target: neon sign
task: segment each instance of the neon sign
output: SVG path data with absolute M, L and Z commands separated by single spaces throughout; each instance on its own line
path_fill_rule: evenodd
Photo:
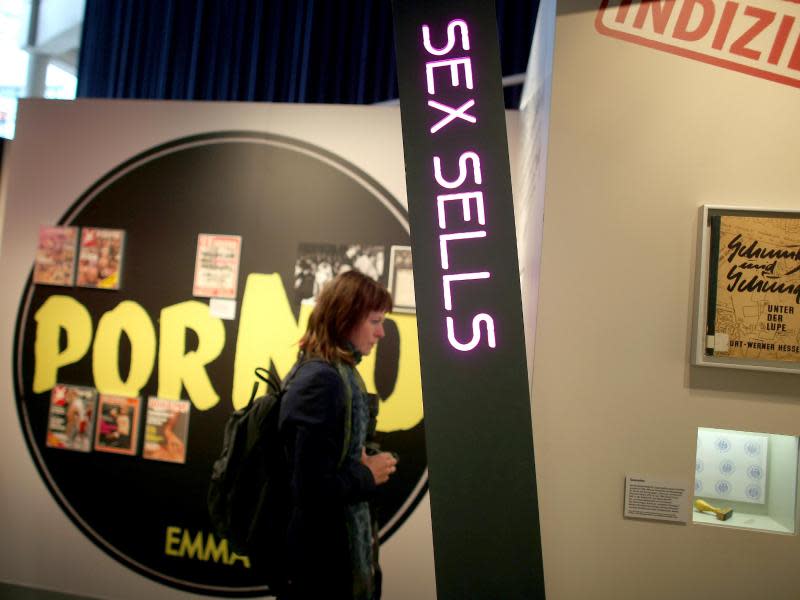
M 439 246 L 444 309 L 451 313 L 454 308 L 453 282 L 480 282 L 485 285 L 491 278 L 491 271 L 451 272 L 448 243 L 474 244 L 487 238 L 484 193 L 479 187 L 483 182 L 480 157 L 476 151 L 466 150 L 458 158 L 458 173 L 454 180 L 445 177 L 442 157 L 432 156 L 433 177 L 439 188 L 436 198 L 439 233 Z M 468 92 L 459 106 L 455 107 L 431 98 L 448 85 L 447 73 L 449 72 L 449 87 L 474 90 L 472 60 L 468 53 L 470 49 L 469 28 L 463 19 L 454 19 L 446 26 L 447 40 L 443 47 L 435 47 L 431 40 L 431 28 L 423 24 L 421 29 L 424 51 L 438 59 L 426 61 L 425 70 L 428 97 L 426 106 L 446 114 L 430 128 L 430 135 L 436 135 L 457 124 L 477 124 L 477 117 L 467 112 L 477 104 L 473 94 Z M 493 317 L 484 311 L 473 316 L 471 323 L 472 336 L 467 342 L 457 338 L 455 318 L 450 314 L 445 317 L 447 339 L 452 347 L 463 352 L 471 351 L 479 345 L 484 337 L 489 348 L 496 348 L 495 326 Z M 454 226 L 456 221 L 472 223 L 471 202 L 475 204 L 477 223 L 481 228 L 470 231 L 449 232 L 449 226 Z M 462 206 L 461 214 L 452 215 L 448 226 L 446 204 L 450 201 L 460 201 Z M 472 178 L 468 181 L 470 163 Z M 480 331 L 483 323 L 485 335 Z
M 545 598 L 538 521 L 530 407 L 513 197 L 506 125 L 516 117 L 505 113 L 495 5 L 491 0 L 392 0 L 409 214 L 428 463 L 430 468 L 437 593 L 441 597 L 515 597 L 539 600 Z M 514 445 L 513 455 L 527 466 L 507 473 L 485 458 L 485 450 L 500 438 Z M 470 534 L 485 541 L 477 545 L 464 544 L 464 520 L 469 518 Z M 524 548 L 511 563 L 506 559 L 509 547 Z M 486 581 L 486 572 L 504 573 L 500 583 Z M 487 420 L 487 400 L 498 407 Z M 491 382 L 491 401 L 481 392 Z

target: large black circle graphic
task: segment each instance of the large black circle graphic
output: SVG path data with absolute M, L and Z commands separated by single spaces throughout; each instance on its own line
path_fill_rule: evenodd
M 159 582 L 182 589 L 211 595 L 234 596 L 261 595 L 268 591 L 257 566 L 199 550 L 210 530 L 205 499 L 211 467 L 221 448 L 222 428 L 232 409 L 231 393 L 238 320 L 223 320 L 226 341 L 222 354 L 205 368 L 221 400 L 210 410 L 191 409 L 185 465 L 141 459 L 143 427 L 139 427 L 139 455 L 128 456 L 93 451 L 88 453 L 51 448 L 45 445 L 51 392 L 33 393 L 37 312 L 53 295 L 69 296 L 88 309 L 94 332 L 101 317 L 125 299 L 143 306 L 158 333 L 161 309 L 192 299 L 192 286 L 198 233 L 240 234 L 242 243 L 237 302 L 241 303 L 248 273 L 279 273 L 296 318 L 301 305 L 291 292 L 299 244 L 317 243 L 381 245 L 388 250 L 391 245 L 409 245 L 406 210 L 376 181 L 340 157 L 300 141 L 258 132 L 217 132 L 176 140 L 137 155 L 100 179 L 67 212 L 59 224 L 126 230 L 121 290 L 117 291 L 35 285 L 29 280 L 21 302 L 16 331 L 14 376 L 18 410 L 28 446 L 42 477 L 65 512 L 94 543 L 123 564 Z M 427 475 L 422 420 L 412 429 L 379 434 L 381 446 L 401 455 L 402 467 L 395 478 L 381 489 L 378 506 L 382 542 L 399 528 L 427 490 Z M 376 358 L 375 381 L 384 398 L 395 386 L 400 339 L 390 322 Z M 94 387 L 91 349 L 83 358 L 58 370 L 58 383 Z M 119 370 L 125 376 L 131 353 L 131 341 L 121 336 Z M 158 392 L 157 367 L 141 392 L 143 403 Z M 188 332 L 185 343 L 188 351 L 199 342 Z M 182 557 L 164 550 L 180 546 L 184 539 Z M 62 330 L 61 349 L 69 342 Z

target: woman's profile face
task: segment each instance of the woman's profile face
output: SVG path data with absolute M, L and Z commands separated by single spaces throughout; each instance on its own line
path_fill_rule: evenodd
M 368 355 L 376 343 L 385 336 L 383 325 L 386 313 L 382 311 L 371 311 L 363 321 L 358 325 L 354 329 L 350 336 L 350 341 L 356 350 L 365 356 Z

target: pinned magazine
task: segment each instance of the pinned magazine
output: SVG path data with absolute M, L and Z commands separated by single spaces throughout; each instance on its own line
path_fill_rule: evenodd
M 101 394 L 99 398 L 98 418 L 94 448 L 98 451 L 130 455 L 136 454 L 138 447 L 138 431 L 141 412 L 141 400 L 137 397 L 126 397 Z
M 150 397 L 148 401 L 143 456 L 147 459 L 179 463 L 185 463 L 186 458 L 190 411 L 191 403 L 186 400 L 173 400 L 154 397 Z
M 197 297 L 236 298 L 242 239 L 239 235 L 199 234 L 198 238 L 193 288 L 193 295 Z
M 96 415 L 97 393 L 93 388 L 61 384 L 57 384 L 51 391 L 51 397 L 46 442 L 47 447 L 87 452 L 91 451 L 93 433 Z
M 74 284 L 78 231 L 78 227 L 54 226 L 40 226 L 39 237 L 33 276 L 33 283 L 49 285 L 70 286 Z
M 80 250 L 78 263 L 77 286 L 84 287 L 118 290 L 120 286 L 121 270 L 125 234 L 123 230 L 86 227 L 81 230 Z

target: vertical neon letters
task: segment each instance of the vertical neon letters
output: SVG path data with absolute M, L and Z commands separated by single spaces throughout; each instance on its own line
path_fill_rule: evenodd
M 480 155 L 472 149 L 459 154 L 457 166 L 445 164 L 441 156 L 432 156 L 433 178 L 437 187 L 436 203 L 439 231 L 439 247 L 444 311 L 452 313 L 456 307 L 459 294 L 469 294 L 469 286 L 485 284 L 491 280 L 491 274 L 488 270 L 475 269 L 470 272 L 456 272 L 451 261 L 451 254 L 457 254 L 462 245 L 484 243 L 487 239 L 485 201 L 484 194 L 480 187 L 483 183 Z M 476 109 L 475 83 L 470 50 L 469 27 L 463 19 L 456 19 L 449 22 L 446 28 L 446 42 L 441 46 L 435 46 L 431 39 L 431 28 L 427 25 L 421 26 L 422 42 L 425 52 L 433 58 L 425 63 L 425 75 L 427 87 L 427 105 L 437 120 L 429 130 L 430 135 L 439 137 L 456 128 L 470 127 L 478 122 L 478 115 L 468 112 Z M 496 348 L 495 319 L 484 311 L 472 316 L 470 323 L 457 326 L 454 314 L 445 314 L 446 337 L 452 347 L 462 352 L 473 351 L 483 340 L 489 348 Z M 433 99 L 436 94 L 455 90 L 464 94 L 453 106 L 442 99 Z M 463 330 L 471 329 L 471 338 L 463 342 Z M 464 224 L 471 224 L 470 231 L 453 230 Z M 461 211 L 452 206 L 452 202 L 461 203 Z M 462 332 L 461 339 L 457 336 L 456 329 Z

